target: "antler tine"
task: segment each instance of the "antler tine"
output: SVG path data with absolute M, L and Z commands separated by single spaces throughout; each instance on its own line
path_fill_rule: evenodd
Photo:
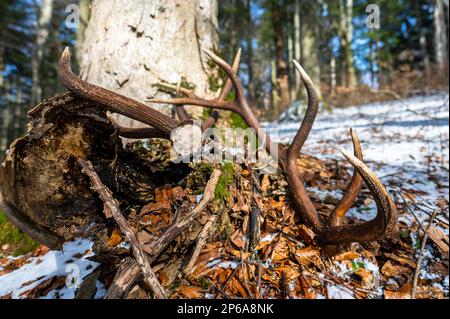
M 259 141 L 261 141 L 270 155 L 278 154 L 281 151 L 277 144 L 272 142 L 269 136 L 263 128 L 261 128 L 260 124 L 257 118 L 251 109 L 246 98 L 243 86 L 239 78 L 230 65 L 211 51 L 205 49 L 204 52 L 218 65 L 226 72 L 234 88 L 236 94 L 236 98 L 239 108 L 238 114 L 241 115 L 246 122 L 255 132 L 257 136 Z
M 296 134 L 292 143 L 287 152 L 287 163 L 283 159 L 285 165 L 289 187 L 292 193 L 292 199 L 294 204 L 304 220 L 304 222 L 308 223 L 316 229 L 320 231 L 323 227 L 323 225 L 315 208 L 315 207 L 307 193 L 306 189 L 298 171 L 296 164 L 301 149 L 308 136 L 314 122 L 318 109 L 318 97 L 311 79 L 298 62 L 294 60 L 294 64 L 297 69 L 298 70 L 306 88 L 308 97 L 308 106 L 300 127 Z
M 299 129 L 291 145 L 288 150 L 288 158 L 297 158 L 310 132 L 318 112 L 319 106 L 319 102 L 317 93 L 312 81 L 309 76 L 306 72 L 296 60 L 292 60 L 299 73 L 302 79 L 305 88 L 307 92 L 308 100 L 308 104 L 306 112 Z
M 245 96 L 244 88 L 237 74 L 229 64 L 210 50 L 204 49 L 203 51 L 220 67 L 226 72 L 231 83 L 236 93 L 236 97 L 239 104 L 241 108 L 245 110 L 249 109 L 249 106 Z M 240 61 L 240 54 L 238 54 L 239 59 Z
M 211 114 L 202 124 L 202 129 L 204 130 L 209 128 L 213 126 L 217 121 L 219 116 L 218 112 L 214 110 Z M 220 101 L 225 101 L 228 95 L 232 88 L 232 82 L 228 76 L 225 84 L 222 89 L 218 99 Z M 241 56 L 241 48 L 239 48 L 234 58 L 232 68 L 234 73 L 238 74 L 237 73 L 239 69 L 240 62 Z
M 165 100 L 153 99 L 149 102 L 160 103 L 165 103 L 177 105 L 181 105 L 185 104 L 218 109 L 228 110 L 236 113 L 243 117 L 246 122 L 255 132 L 262 145 L 264 145 L 269 154 L 276 154 L 280 149 L 276 143 L 272 143 L 268 135 L 263 128 L 261 128 L 260 123 L 251 109 L 246 99 L 243 86 L 239 78 L 230 65 L 212 52 L 208 50 L 203 50 L 207 55 L 226 72 L 236 92 L 236 101 L 225 102 L 217 100 L 209 100 L 198 98 L 178 98 Z
M 227 97 L 233 86 L 233 83 L 230 77 L 228 76 L 225 84 L 222 89 L 221 93 L 218 99 L 224 101 Z M 240 62 L 241 56 L 241 48 L 239 48 L 234 58 L 232 66 L 232 70 L 234 74 L 237 74 L 239 69 Z
M 344 156 L 360 174 L 367 185 L 377 205 L 377 216 L 372 220 L 364 223 L 351 225 L 339 226 L 328 229 L 320 234 L 319 238 L 320 242 L 330 244 L 337 244 L 347 242 L 363 242 L 367 241 L 378 240 L 387 236 L 393 231 L 396 225 L 397 215 L 397 210 L 395 204 L 384 186 L 374 173 L 360 160 L 345 150 L 340 150 Z
M 196 97 L 190 97 L 184 98 L 176 98 L 164 100 L 162 99 L 152 99 L 148 101 L 155 103 L 164 103 L 176 105 L 194 105 L 204 107 L 211 107 L 216 109 L 220 109 L 232 111 L 242 116 L 243 114 L 236 101 L 225 102 L 224 99 L 219 98 L 218 100 L 207 100 L 202 98 Z M 222 64 L 219 64 L 226 72 L 228 76 L 228 79 L 232 84 L 235 83 L 236 77 L 233 72 L 230 66 L 224 61 L 208 50 L 204 50 L 208 55 L 212 55 L 213 57 L 210 56 L 214 62 L 219 63 L 214 59 L 216 58 L 220 60 Z M 221 95 L 226 96 L 231 88 L 229 84 L 226 83 Z M 240 49 L 236 56 L 235 61 L 238 66 L 240 59 Z M 232 77 L 234 74 L 234 80 Z
M 70 61 L 71 57 L 70 51 L 67 46 L 62 55 L 59 63 L 58 72 L 59 77 L 67 89 L 86 98 L 95 102 L 109 110 L 126 116 L 152 126 L 167 134 L 180 125 L 177 121 L 141 103 L 106 89 L 83 81 L 73 74 Z
M 336 206 L 331 215 L 330 226 L 341 226 L 343 223 L 343 218 L 348 210 L 353 206 L 360 190 L 362 185 L 363 179 L 355 168 L 350 184 L 348 186 L 344 195 L 340 201 Z M 354 156 L 363 162 L 363 155 L 361 145 L 358 137 L 353 129 L 350 129 L 350 132 L 353 144 L 354 152 Z

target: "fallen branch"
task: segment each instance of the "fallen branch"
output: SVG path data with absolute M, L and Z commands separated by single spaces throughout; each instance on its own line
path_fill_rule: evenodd
M 120 211 L 119 204 L 115 198 L 113 197 L 111 192 L 101 181 L 98 175 L 95 171 L 91 162 L 81 159 L 77 160 L 78 165 L 82 168 L 82 172 L 88 176 L 92 186 L 98 194 L 104 204 L 109 210 L 119 226 L 120 230 L 124 233 L 131 245 L 133 253 L 137 263 L 139 266 L 144 277 L 144 280 L 152 290 L 156 298 L 160 299 L 167 298 L 167 296 L 163 288 L 152 269 L 150 264 L 146 257 L 141 245 L 127 221 Z
M 112 283 L 107 292 L 104 299 L 119 299 L 126 295 L 130 291 L 137 279 L 140 273 L 139 267 L 133 258 L 128 257 L 123 260 L 118 269 Z
M 193 218 L 199 213 L 203 211 L 208 203 L 213 199 L 215 188 L 221 174 L 220 170 L 215 169 L 212 174 L 205 188 L 203 197 L 196 207 L 189 213 L 180 217 L 159 239 L 155 241 L 148 247 L 144 250 L 151 255 L 146 257 L 148 264 L 150 264 L 154 262 L 162 251 L 182 232 L 189 226 Z M 117 287 L 110 287 L 107 294 L 107 299 L 119 299 L 123 297 L 129 288 L 131 288 L 132 284 L 137 281 L 140 274 L 137 272 L 128 275 L 125 271 L 120 272 L 120 267 L 114 281 Z M 135 269 L 136 265 L 134 260 L 130 260 L 131 264 L 127 266 L 130 269 Z
M 423 258 L 423 255 L 430 230 L 437 213 L 437 210 L 435 210 L 432 215 L 425 231 L 423 235 L 421 246 L 415 272 L 412 289 L 411 294 L 411 299 L 415 299 L 419 275 L 421 270 L 421 266 Z
M 196 245 L 189 261 L 183 271 L 184 275 L 189 275 L 192 271 L 194 266 L 197 259 L 200 254 L 201 250 L 210 236 L 210 230 L 211 228 L 214 224 L 217 218 L 217 215 L 213 215 L 215 216 L 211 216 L 203 227 L 203 228 L 199 235 Z
M 192 211 L 188 213 L 183 216 L 180 216 L 178 220 L 163 233 L 162 236 L 152 243 L 150 247 L 146 247 L 146 252 L 150 254 L 152 263 L 154 261 L 160 252 L 168 246 L 181 232 L 187 228 L 195 217 L 205 209 L 209 202 L 213 199 L 215 189 L 222 171 L 215 169 L 212 174 L 205 188 L 204 193 L 202 198 L 198 204 Z

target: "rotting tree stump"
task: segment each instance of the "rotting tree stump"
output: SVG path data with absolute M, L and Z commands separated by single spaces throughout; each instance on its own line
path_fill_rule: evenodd
M 103 205 L 96 194 L 91 190 L 89 182 L 76 164 L 77 158 L 90 160 L 103 181 L 124 205 L 149 202 L 153 195 L 153 189 L 167 182 L 180 179 L 188 173 L 189 169 L 184 165 L 177 165 L 177 169 L 157 170 L 153 162 L 141 157 L 127 148 L 123 149 L 120 138 L 115 134 L 115 129 L 108 121 L 105 112 L 94 102 L 86 100 L 71 93 L 63 93 L 42 102 L 28 113 L 29 121 L 27 134 L 13 142 L 3 159 L 0 169 L 0 187 L 1 205 L 10 221 L 37 241 L 51 248 L 60 248 L 64 242 L 86 233 L 104 243 L 108 232 L 108 221 L 104 218 Z

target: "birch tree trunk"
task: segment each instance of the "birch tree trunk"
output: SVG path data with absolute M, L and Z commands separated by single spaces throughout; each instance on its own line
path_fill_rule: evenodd
M 46 43 L 49 36 L 49 31 L 53 8 L 53 0 L 43 0 L 42 3 L 38 20 L 36 30 L 36 41 L 33 53 L 32 60 L 32 77 L 31 100 L 31 104 L 35 105 L 41 101 L 42 97 L 42 89 L 40 83 L 39 74 L 44 52 L 44 48 Z
M 446 23 L 444 3 L 443 0 L 435 0 L 434 20 L 435 30 L 435 46 L 436 62 L 440 68 L 444 68 L 448 63 L 448 33 Z
M 128 1 L 114 0 L 93 0 L 91 6 L 91 15 L 85 34 L 85 40 L 81 54 L 80 73 L 83 80 L 109 89 L 144 103 L 153 98 L 169 98 L 167 94 L 158 91 L 154 85 L 160 81 L 176 84 L 180 81 L 184 87 L 187 83 L 194 86 L 196 94 L 207 97 L 212 95 L 208 81 L 216 72 L 208 66 L 206 54 L 201 50 L 206 49 L 213 50 L 218 47 L 217 17 L 218 13 L 217 1 L 203 0 L 188 1 L 180 0 L 167 1 L 155 0 L 151 1 L 145 0 Z M 118 122 L 127 127 L 143 127 L 143 124 L 116 114 L 114 116 Z M 171 107 L 152 104 L 151 107 L 170 113 Z M 187 108 L 197 116 L 203 111 L 198 108 L 194 109 Z

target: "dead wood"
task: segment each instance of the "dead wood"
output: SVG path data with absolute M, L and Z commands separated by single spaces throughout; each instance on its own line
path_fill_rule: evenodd
M 88 176 L 93 187 L 103 202 L 108 208 L 110 212 L 131 245 L 133 253 L 137 263 L 139 266 L 144 277 L 144 281 L 150 286 L 156 298 L 160 299 L 167 298 L 167 296 L 161 284 L 160 284 L 147 259 L 141 245 L 138 240 L 134 232 L 120 210 L 118 201 L 114 198 L 110 190 L 104 185 L 95 171 L 91 162 L 78 159 L 77 162 L 82 168 L 82 172 Z
M 139 278 L 140 270 L 135 260 L 130 257 L 126 257 L 128 258 L 123 259 L 117 271 L 112 283 L 107 292 L 104 299 L 119 299 L 128 294 L 132 288 L 137 279 Z

